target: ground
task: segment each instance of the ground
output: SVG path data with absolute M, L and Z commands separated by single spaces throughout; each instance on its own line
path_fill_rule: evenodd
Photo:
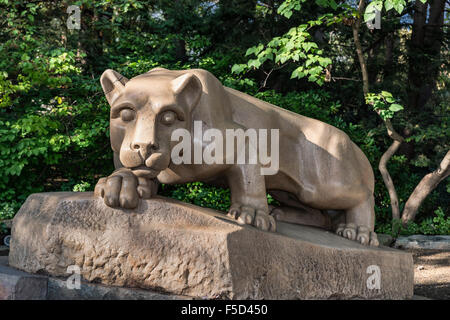
M 414 273 L 414 279 L 415 285 L 414 294 L 420 296 L 432 299 L 450 300 L 450 251 L 440 250 L 414 250 L 410 249 L 405 251 L 413 253 L 414 265 L 415 268 Z

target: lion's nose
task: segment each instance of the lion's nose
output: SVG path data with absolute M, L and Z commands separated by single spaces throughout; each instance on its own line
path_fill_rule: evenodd
M 132 145 L 132 149 L 133 149 L 140 152 L 142 155 L 146 156 L 148 152 L 149 152 L 152 150 L 157 150 L 159 147 L 157 143 L 151 143 L 137 142 L 133 142 Z

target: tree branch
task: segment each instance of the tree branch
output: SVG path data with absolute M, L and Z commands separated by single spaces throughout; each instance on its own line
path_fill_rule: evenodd
M 390 147 L 386 151 L 382 156 L 380 160 L 378 168 L 382 176 L 385 185 L 388 191 L 390 198 L 392 214 L 392 219 L 400 219 L 400 214 L 398 196 L 396 192 L 395 186 L 387 168 L 387 163 L 390 159 L 396 152 L 404 140 L 404 138 L 397 133 L 394 129 L 389 118 L 384 121 L 389 137 L 394 140 Z
M 405 227 L 408 222 L 414 220 L 420 206 L 425 199 L 438 185 L 442 181 L 450 175 L 450 152 L 449 150 L 436 170 L 424 176 L 423 178 L 413 191 L 406 203 L 402 216 L 402 223 Z
M 392 219 L 400 219 L 400 215 L 398 198 L 394 184 L 392 179 L 387 169 L 387 163 L 390 159 L 396 152 L 401 144 L 401 142 L 395 140 L 382 156 L 380 160 L 378 168 L 382 176 L 385 185 L 388 190 L 390 198 L 392 213 Z
M 364 0 L 360 0 L 358 8 L 358 16 L 356 20 L 352 25 L 353 36 L 357 54 L 359 62 L 361 69 L 363 84 L 363 92 L 365 97 L 369 92 L 369 81 L 367 68 L 362 47 L 359 37 L 359 32 L 361 24 L 362 19 L 361 18 L 363 15 L 365 7 L 365 3 Z

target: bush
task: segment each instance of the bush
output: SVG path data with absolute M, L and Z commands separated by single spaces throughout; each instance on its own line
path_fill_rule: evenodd
M 379 226 L 377 232 L 382 233 L 389 234 L 395 237 L 402 235 L 406 236 L 415 234 L 434 235 L 450 235 L 450 217 L 446 216 L 444 212 L 440 206 L 438 209 L 434 211 L 434 215 L 430 217 L 426 217 L 416 222 L 412 221 L 407 224 L 405 228 L 402 225 L 401 220 L 395 220 L 392 224 L 390 223 L 384 224 Z

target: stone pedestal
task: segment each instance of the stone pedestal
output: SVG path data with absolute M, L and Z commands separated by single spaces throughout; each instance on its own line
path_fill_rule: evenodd
M 277 233 L 264 232 L 252 227 L 239 225 L 219 212 L 160 197 L 142 201 L 137 209 L 129 210 L 109 208 L 91 193 L 61 193 L 34 194 L 29 197 L 14 219 L 9 260 L 11 266 L 25 271 L 67 278 L 67 266 L 76 265 L 80 268 L 83 279 L 108 285 L 149 289 L 172 294 L 205 298 L 246 299 L 405 299 L 413 296 L 413 260 L 409 253 L 384 247 L 374 248 L 363 246 L 325 231 L 309 227 L 279 223 Z

